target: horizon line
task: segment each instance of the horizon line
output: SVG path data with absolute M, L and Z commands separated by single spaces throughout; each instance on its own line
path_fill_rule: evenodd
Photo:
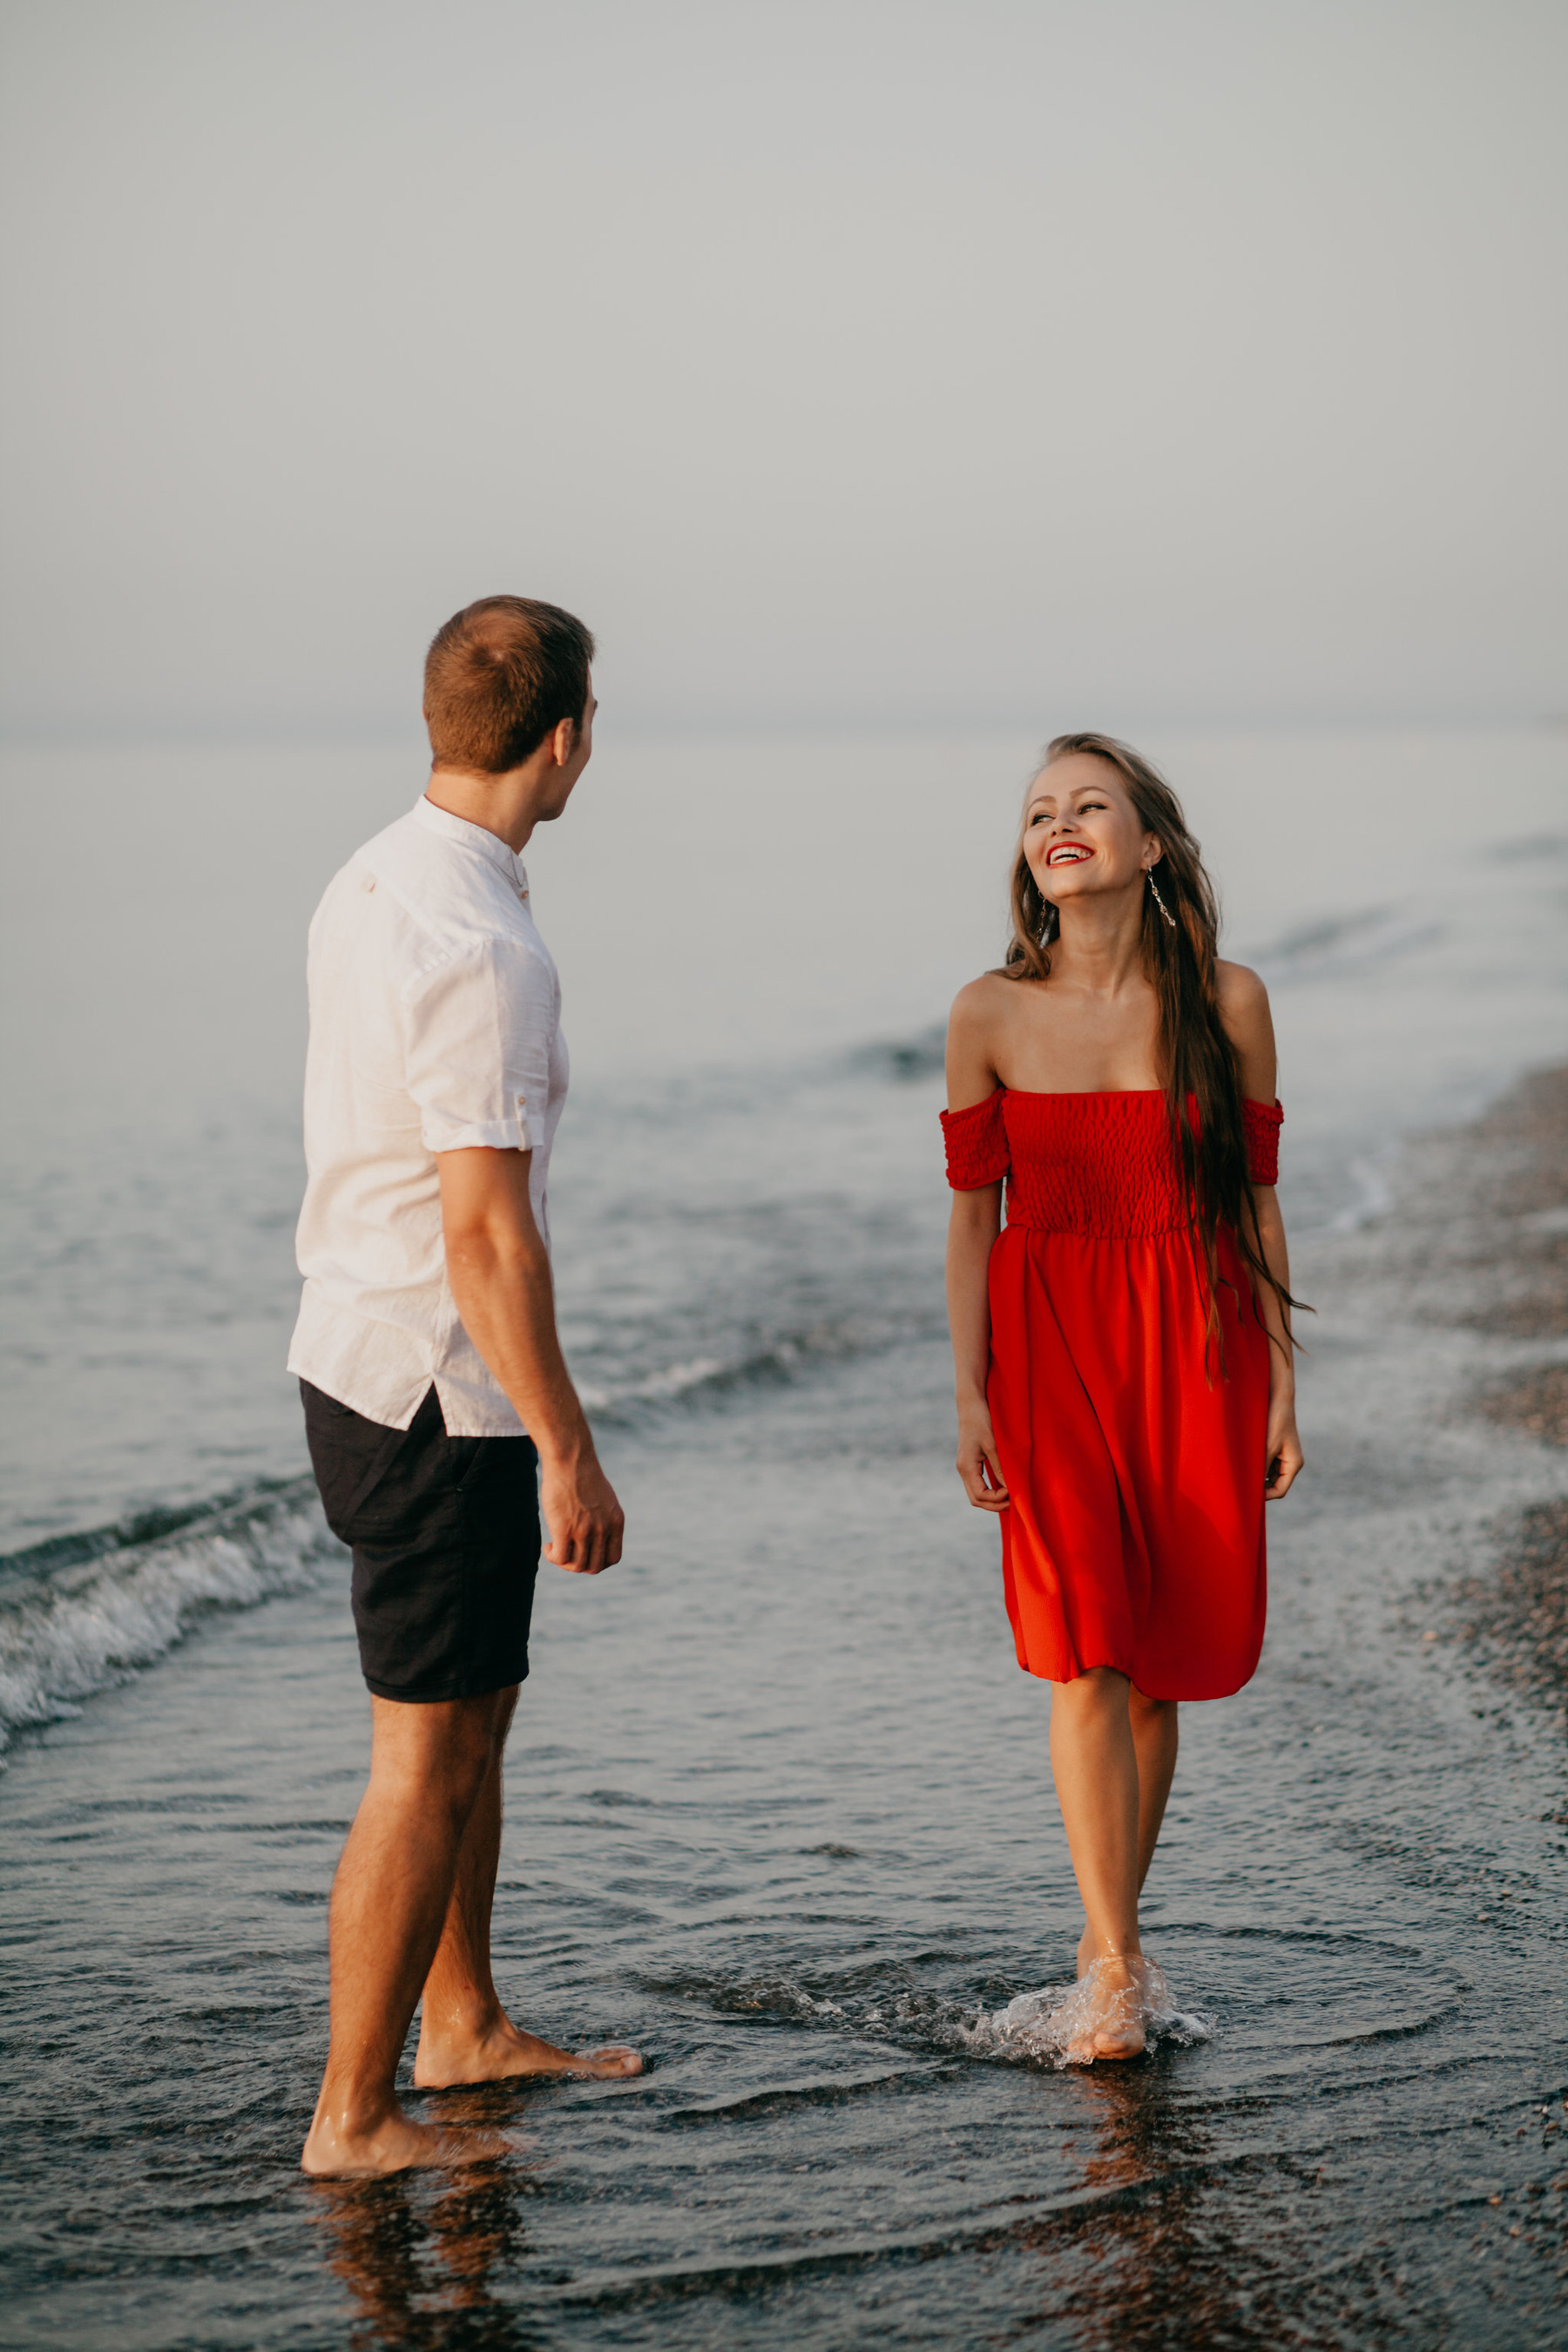
M 422 729 L 367 718 L 363 722 L 236 719 L 183 725 L 143 719 L 79 726 L 50 722 L 0 724 L 0 750 L 184 749 L 409 750 L 428 753 Z M 908 740 L 1041 740 L 1075 728 L 1026 718 L 990 720 L 982 728 L 962 718 L 840 719 L 797 714 L 696 723 L 648 717 L 620 723 L 611 712 L 605 743 L 719 743 L 775 740 L 832 741 Z M 1531 734 L 1568 734 L 1568 712 L 1485 709 L 1461 714 L 1405 709 L 1379 712 L 1175 712 L 1150 708 L 1113 716 L 1117 723 L 1098 731 L 1151 730 L 1232 736 L 1292 734 L 1463 734 L 1498 728 Z

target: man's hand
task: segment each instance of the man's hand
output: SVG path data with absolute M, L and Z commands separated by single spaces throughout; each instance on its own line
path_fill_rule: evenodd
M 551 1535 L 542 1555 L 570 1573 L 595 1575 L 621 1560 L 625 1513 L 592 1450 L 568 1462 L 542 1461 L 542 1507 Z

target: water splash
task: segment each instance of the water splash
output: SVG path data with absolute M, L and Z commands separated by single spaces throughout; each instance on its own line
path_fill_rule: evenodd
M 1163 1970 L 1148 1958 L 1134 1964 L 1134 1985 L 1123 1992 L 1109 1991 L 1104 1983 L 1105 1961 L 1096 1961 L 1076 1983 L 1021 1994 L 994 2013 L 980 2010 L 973 2025 L 963 2032 L 963 2045 L 977 2055 L 1062 2067 L 1094 2063 L 1094 2032 L 1136 2021 L 1142 2025 L 1147 2049 L 1164 2040 L 1187 2046 L 1213 2038 L 1216 2021 L 1205 2013 L 1177 2010 Z

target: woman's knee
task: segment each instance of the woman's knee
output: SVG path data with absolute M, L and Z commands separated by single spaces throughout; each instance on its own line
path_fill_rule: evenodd
M 1131 1686 L 1128 1677 L 1115 1669 L 1100 1666 L 1085 1670 L 1070 1681 L 1053 1685 L 1053 1701 L 1055 1705 L 1065 1705 L 1070 1711 L 1096 1713 L 1107 1709 L 1126 1709 Z

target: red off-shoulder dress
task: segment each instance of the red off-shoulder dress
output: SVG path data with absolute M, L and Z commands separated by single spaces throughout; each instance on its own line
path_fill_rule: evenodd
M 1046 1095 L 1000 1089 L 981 1104 L 943 1117 L 950 1185 L 963 1191 L 1006 1180 L 1005 1223 L 989 1258 L 991 1360 L 987 1393 L 1008 1507 L 1000 1515 L 1006 1604 L 1021 1667 L 1055 1682 L 1110 1665 L 1153 1699 L 1199 1700 L 1231 1695 L 1253 1675 L 1261 1648 L 1267 1603 L 1263 1498 L 1270 1349 L 1233 1235 L 1222 1227 L 1218 1250 L 1225 1370 L 1205 1355 L 1207 1303 L 1191 1245 L 1182 1182 L 1163 1091 Z M 1280 1108 L 1243 1103 L 1251 1180 L 1275 1181 Z

